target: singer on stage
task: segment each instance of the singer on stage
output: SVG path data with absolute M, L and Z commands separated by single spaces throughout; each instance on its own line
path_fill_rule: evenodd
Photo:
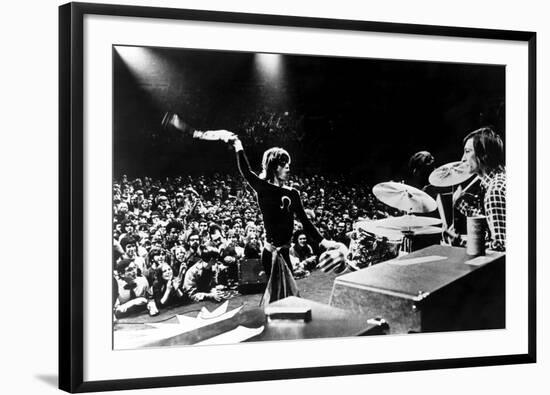
M 269 149 L 264 153 L 262 163 L 262 171 L 259 176 L 252 171 L 241 142 L 235 134 L 225 130 L 207 131 L 203 132 L 192 129 L 181 120 L 179 116 L 170 114 L 169 123 L 179 130 L 185 132 L 192 133 L 193 137 L 204 140 L 220 140 L 232 144 L 236 152 L 238 168 L 245 179 L 254 190 L 263 217 L 266 235 L 266 239 L 262 253 L 262 264 L 269 278 L 262 302 L 266 304 L 293 295 L 298 295 L 297 285 L 293 277 L 289 252 L 295 216 L 300 220 L 311 241 L 326 250 L 321 256 L 318 265 L 323 271 L 340 270 L 346 267 L 347 248 L 343 244 L 324 239 L 305 213 L 298 190 L 283 185 L 289 178 L 291 158 L 287 151 L 277 147 Z

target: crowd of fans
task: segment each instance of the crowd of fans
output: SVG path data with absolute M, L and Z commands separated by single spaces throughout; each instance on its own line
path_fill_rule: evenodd
M 300 142 L 305 138 L 305 133 L 303 125 L 304 119 L 303 115 L 300 116 L 294 112 L 284 111 L 286 112 L 278 112 L 263 110 L 258 110 L 253 115 L 248 117 L 244 120 L 239 128 L 241 130 L 240 137 L 247 146 L 254 145 L 282 145 L 286 146 L 290 143 Z
M 238 284 L 238 264 L 245 259 L 259 259 L 263 247 L 264 231 L 262 216 L 252 191 L 240 176 L 215 174 L 211 176 L 186 176 L 162 179 L 138 178 L 131 180 L 124 176 L 113 184 L 113 299 L 115 319 L 136 312 L 148 310 L 150 315 L 155 315 L 164 307 L 172 304 L 208 300 L 219 301 L 228 297 Z M 343 177 L 301 176 L 293 175 L 288 184 L 299 191 L 307 214 L 325 238 L 342 242 L 350 248 L 350 260 L 355 260 L 360 267 L 372 263 L 377 242 L 360 232 L 352 226 L 360 219 L 374 219 L 400 214 L 377 200 L 369 187 L 351 182 Z M 306 276 L 315 268 L 320 251 L 318 246 L 310 244 L 299 222 L 295 220 L 295 231 L 290 252 L 295 277 Z

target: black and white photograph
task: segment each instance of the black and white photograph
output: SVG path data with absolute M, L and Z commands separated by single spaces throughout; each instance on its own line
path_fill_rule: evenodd
M 98 264 L 112 279 L 112 321 L 113 350 L 233 344 L 244 342 L 290 341 L 363 336 L 391 336 L 438 332 L 506 329 L 506 65 L 356 57 L 119 45 L 112 45 L 112 240 L 112 261 Z
M 546 243 L 549 238 L 548 170 L 550 166 L 549 112 L 550 26 L 543 2 L 396 0 L 385 1 L 205 0 L 105 0 L 93 2 L 33 1 L 7 3 L 3 20 L 2 149 L 3 245 L 5 269 L 2 339 L 3 394 L 31 394 L 123 392 L 128 394 L 253 395 L 364 393 L 442 395 L 543 393 L 548 384 L 550 342 L 543 342 L 550 320 Z
M 77 392 L 281 381 L 296 382 L 305 379 L 319 388 L 348 376 L 392 374 L 396 382 L 424 384 L 422 371 L 529 364 L 537 362 L 537 110 L 537 33 L 522 24 L 501 25 L 469 15 L 457 20 L 404 18 L 314 11 L 261 13 L 200 8 L 73 3 L 59 7 L 59 298 L 59 389 Z

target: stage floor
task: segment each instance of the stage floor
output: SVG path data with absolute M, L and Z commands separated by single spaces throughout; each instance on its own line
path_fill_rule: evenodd
M 200 302 L 180 305 L 161 309 L 159 315 L 153 317 L 149 316 L 147 312 L 119 319 L 114 326 L 114 330 L 139 329 L 141 323 L 177 322 L 175 315 L 177 314 L 195 317 L 204 305 L 210 312 L 223 303 L 223 301 L 219 303 L 208 301 Z M 312 272 L 308 277 L 296 280 L 300 293 L 300 297 L 324 304 L 328 304 L 334 281 L 336 274 L 332 273 L 326 273 L 319 270 Z M 251 309 L 259 306 L 262 297 L 262 293 L 257 294 L 237 295 L 229 299 L 228 311 L 243 305 L 244 310 Z M 143 325 L 144 328 L 148 327 Z

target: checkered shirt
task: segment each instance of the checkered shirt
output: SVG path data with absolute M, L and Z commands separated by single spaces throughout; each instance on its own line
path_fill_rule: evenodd
M 505 251 L 506 231 L 506 176 L 504 170 L 495 170 L 481 177 L 481 188 L 485 191 L 483 199 L 483 208 L 479 205 L 476 207 L 463 200 L 457 204 L 457 209 L 466 216 L 486 215 L 490 234 L 490 239 L 488 247 L 494 250 L 501 251 Z

